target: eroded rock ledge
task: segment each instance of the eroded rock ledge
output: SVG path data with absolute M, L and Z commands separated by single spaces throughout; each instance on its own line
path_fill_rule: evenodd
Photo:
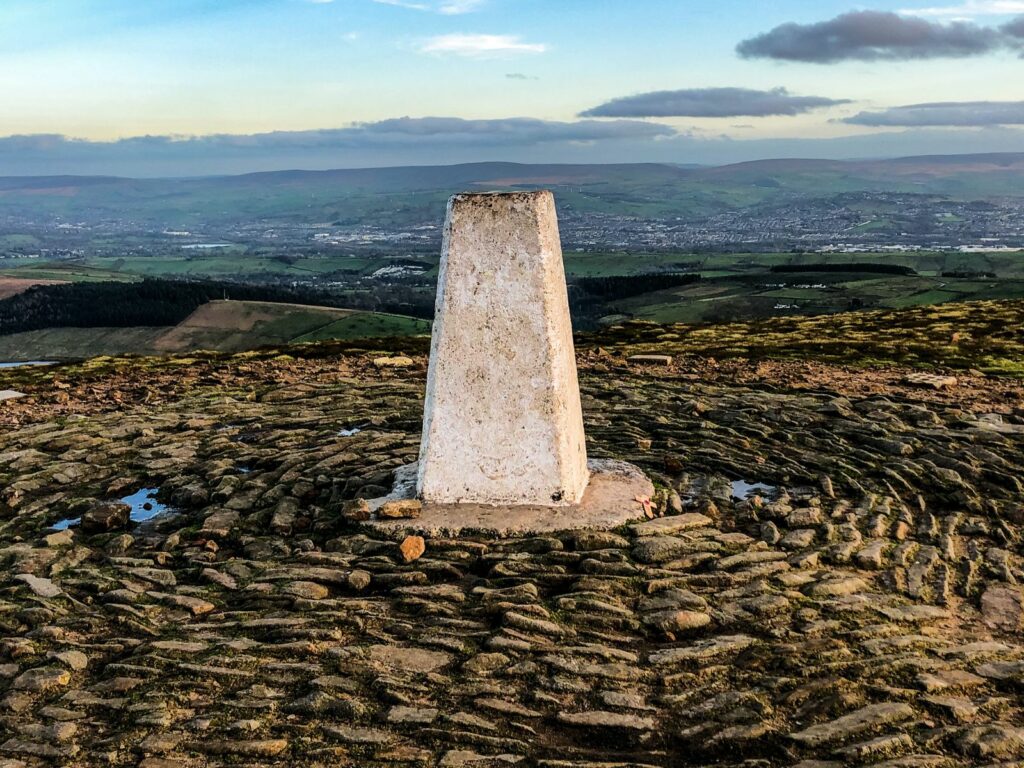
M 800 766 L 804 768 L 1016 765 L 1024 756 L 1021 528 L 1024 433 L 1018 385 L 1002 383 L 989 411 L 961 408 L 953 394 L 920 392 L 878 380 L 872 392 L 845 386 L 840 372 L 804 392 L 779 377 L 718 374 L 702 385 L 679 365 L 654 370 L 585 351 L 582 384 L 591 453 L 641 464 L 657 481 L 660 518 L 625 529 L 505 540 L 426 538 L 424 553 L 408 563 L 395 539 L 347 523 L 341 515 L 346 501 L 380 495 L 397 467 L 416 457 L 422 401 L 422 357 L 406 368 L 378 370 L 363 358 L 245 362 L 202 374 L 185 392 L 173 378 L 131 376 L 131 367 L 54 391 L 103 393 L 58 421 L 30 408 L 54 394 L 41 385 L 16 406 L 23 425 L 0 433 L 0 553 L 4 567 L 0 625 L 0 766 L 469 766 Z M 99 535 L 46 527 L 146 486 L 179 512 Z M 740 500 L 737 479 L 773 488 Z M 120 414 L 102 406 L 121 392 Z

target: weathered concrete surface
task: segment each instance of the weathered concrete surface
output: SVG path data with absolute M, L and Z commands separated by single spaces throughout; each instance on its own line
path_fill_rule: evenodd
M 603 459 L 595 459 L 588 462 L 590 481 L 579 503 L 554 507 L 547 505 L 493 505 L 469 503 L 442 504 L 426 502 L 415 519 L 379 519 L 367 524 L 372 527 L 387 531 L 411 530 L 430 536 L 454 536 L 467 533 L 504 537 L 586 529 L 598 530 L 615 528 L 644 516 L 643 506 L 637 499 L 650 498 L 654 492 L 653 484 L 640 469 L 625 462 Z M 412 498 L 415 492 L 414 483 L 418 467 L 414 464 L 399 468 L 396 473 L 395 490 L 387 497 L 370 501 L 370 507 L 375 511 L 388 502 Z
M 553 196 L 546 191 L 536 192 L 456 195 L 449 201 L 429 370 L 417 489 L 424 501 L 441 504 L 464 503 L 503 505 L 573 505 L 582 499 L 588 480 L 586 448 L 561 249 Z

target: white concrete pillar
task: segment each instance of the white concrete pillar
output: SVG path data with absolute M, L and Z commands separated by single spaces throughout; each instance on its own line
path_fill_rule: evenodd
M 440 504 L 461 503 L 558 506 L 579 503 L 589 480 L 581 407 L 563 263 L 553 194 L 544 191 L 457 195 L 449 201 L 440 270 L 417 484 L 417 491 L 425 502 Z

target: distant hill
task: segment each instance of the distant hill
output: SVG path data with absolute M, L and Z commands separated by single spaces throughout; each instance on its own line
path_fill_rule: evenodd
M 798 198 L 819 198 L 854 192 L 920 193 L 967 201 L 1024 195 L 1024 153 L 913 157 L 871 161 L 767 160 L 716 167 L 693 168 L 664 164 L 576 165 L 532 165 L 497 163 L 319 171 L 284 171 L 185 179 L 131 179 L 112 177 L 0 177 L 0 215 L 92 221 L 113 219 L 141 229 L 206 227 L 251 222 L 371 224 L 389 226 L 439 220 L 446 197 L 457 191 L 553 187 L 563 210 L 645 217 L 694 217 L 778 200 L 780 195 Z

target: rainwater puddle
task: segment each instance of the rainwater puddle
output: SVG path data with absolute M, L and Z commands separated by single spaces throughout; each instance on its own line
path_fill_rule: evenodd
M 160 488 L 144 488 L 131 495 L 119 499 L 120 502 L 131 507 L 130 517 L 132 521 L 141 522 L 146 521 L 170 509 L 167 505 L 158 502 L 156 498 Z M 65 518 L 50 526 L 54 530 L 60 531 L 80 525 L 81 517 L 75 518 Z
M 753 483 L 743 480 L 736 480 L 731 482 L 731 494 L 733 498 L 744 500 L 756 495 L 764 497 L 770 497 L 776 494 L 777 487 L 761 483 Z
M 158 488 L 144 488 L 133 494 L 122 498 L 118 501 L 131 507 L 130 519 L 139 522 L 148 520 L 157 515 L 168 510 L 167 506 L 157 501 Z

